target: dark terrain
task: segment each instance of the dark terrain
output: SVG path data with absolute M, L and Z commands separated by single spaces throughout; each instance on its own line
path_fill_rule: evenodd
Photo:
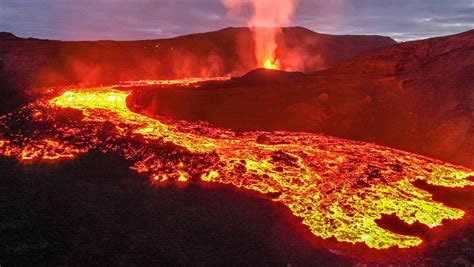
M 398 221 L 392 222 L 389 215 L 381 224 L 402 233 L 415 233 L 429 241 L 419 249 L 393 249 L 380 251 L 316 237 L 286 208 L 264 196 L 227 186 L 203 184 L 194 182 L 158 187 L 151 184 L 148 178 L 129 170 L 126 161 L 112 154 L 103 155 L 99 152 L 93 152 L 71 161 L 65 161 L 54 165 L 37 163 L 30 165 L 19 164 L 16 160 L 0 158 L 0 167 L 4 171 L 0 183 L 0 204 L 2 215 L 0 219 L 0 264 L 5 265 L 149 265 L 162 264 L 276 265 L 348 266 L 359 263 L 443 266 L 470 266 L 474 261 L 474 219 L 471 215 L 474 211 L 472 189 L 454 191 L 421 184 L 421 188 L 435 194 L 435 198 L 454 207 L 461 207 L 469 213 L 462 221 L 443 223 L 442 230 L 434 229 L 427 232 L 425 228 L 403 225 Z
M 2 192 L 0 199 L 2 214 L 0 221 L 0 264 L 7 266 L 21 264 L 71 265 L 162 264 L 239 264 L 278 264 L 311 262 L 323 265 L 334 264 L 349 264 L 347 258 L 337 256 L 321 248 L 315 247 L 301 235 L 295 235 L 295 228 L 302 228 L 298 221 L 291 218 L 289 211 L 255 194 L 235 190 L 231 187 L 194 184 L 159 187 L 151 185 L 149 179 L 130 170 L 125 161 L 113 155 L 103 155 L 99 153 L 91 153 L 75 160 L 53 165 L 20 165 L 13 160 L 0 159 L 0 165 L 5 172 L 0 182 Z

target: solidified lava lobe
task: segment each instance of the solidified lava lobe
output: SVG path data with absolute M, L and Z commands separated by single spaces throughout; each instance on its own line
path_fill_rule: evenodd
M 249 132 L 237 134 L 228 130 L 213 128 L 197 123 L 165 124 L 159 119 L 154 119 L 132 112 L 125 102 L 131 91 L 122 86 L 120 92 L 113 87 L 91 88 L 81 88 L 65 91 L 52 100 L 44 99 L 0 118 L 0 154 L 24 160 L 56 160 L 62 158 L 70 158 L 93 149 L 105 152 L 113 151 L 121 155 L 132 164 L 132 169 L 150 176 L 152 182 L 178 182 L 197 179 L 207 182 L 224 183 L 274 196 L 275 200 L 283 203 L 308 226 L 314 235 L 324 238 L 334 237 L 338 240 L 352 243 L 363 242 L 372 248 L 383 249 L 396 246 L 402 248 L 417 246 L 423 241 L 418 237 L 398 234 L 380 227 L 375 222 L 385 214 L 394 214 L 409 225 L 418 222 L 433 227 L 441 225 L 443 219 L 460 219 L 465 214 L 462 210 L 449 207 L 434 201 L 429 193 L 413 186 L 412 182 L 419 179 L 424 180 L 429 184 L 448 187 L 461 187 L 474 185 L 467 177 L 474 175 L 472 170 L 401 151 L 366 143 L 347 140 L 316 134 L 292 132 Z M 82 117 L 64 117 L 61 112 L 66 108 L 82 111 Z M 33 133 L 13 127 L 19 125 L 33 129 Z M 130 84 L 134 87 L 150 83 L 143 81 Z M 192 82 L 180 82 L 188 86 Z M 265 142 L 260 141 L 265 135 Z

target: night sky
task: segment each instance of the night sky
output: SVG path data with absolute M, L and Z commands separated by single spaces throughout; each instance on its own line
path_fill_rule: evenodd
M 89 40 L 106 39 L 125 40 L 166 38 L 184 34 L 210 31 L 232 26 L 246 26 L 247 16 L 229 17 L 226 9 L 219 0 L 58 0 L 0 0 L 0 31 L 8 31 L 22 37 L 31 37 L 66 40 Z M 474 0 L 359 0 L 299 0 L 291 26 L 302 26 L 318 32 L 337 34 L 374 34 L 390 36 L 399 41 L 403 41 L 457 33 L 474 28 Z

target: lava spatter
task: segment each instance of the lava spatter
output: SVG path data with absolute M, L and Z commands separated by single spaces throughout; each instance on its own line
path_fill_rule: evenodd
M 396 246 L 402 248 L 416 246 L 423 242 L 419 237 L 394 233 L 377 225 L 376 220 L 385 214 L 395 214 L 403 221 L 409 224 L 419 222 L 430 227 L 440 226 L 444 219 L 458 219 L 464 216 L 464 211 L 435 202 L 429 193 L 416 187 L 411 183 L 417 180 L 424 180 L 429 184 L 448 187 L 461 187 L 473 185 L 467 178 L 474 174 L 472 170 L 389 148 L 316 134 L 291 132 L 248 132 L 239 134 L 223 129 L 212 128 L 198 123 L 186 123 L 182 125 L 167 123 L 132 112 L 125 102 L 131 91 L 122 86 L 119 91 L 111 87 L 71 89 L 50 100 L 42 100 L 0 118 L 0 154 L 22 160 L 57 160 L 63 158 L 70 158 L 93 149 L 106 153 L 112 151 L 118 153 L 131 163 L 132 169 L 150 176 L 152 182 L 162 183 L 187 181 L 193 179 L 205 182 L 223 183 L 271 195 L 288 207 L 294 215 L 300 217 L 315 235 L 324 238 L 333 237 L 340 241 L 356 243 L 361 242 L 372 248 L 383 249 Z M 148 84 L 142 83 L 132 83 L 133 87 Z M 80 111 L 79 117 L 73 110 Z

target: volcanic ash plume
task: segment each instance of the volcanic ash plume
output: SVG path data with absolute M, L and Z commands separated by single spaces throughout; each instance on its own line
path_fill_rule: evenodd
M 286 25 L 290 22 L 298 0 L 221 0 L 224 5 L 229 9 L 229 15 L 235 16 L 241 13 L 245 7 L 250 6 L 252 11 L 252 15 L 247 22 L 252 31 L 255 45 L 255 56 L 259 66 L 271 69 L 280 69 L 280 63 L 276 55 L 277 44 L 276 39 L 279 34 L 281 34 L 281 27 Z

